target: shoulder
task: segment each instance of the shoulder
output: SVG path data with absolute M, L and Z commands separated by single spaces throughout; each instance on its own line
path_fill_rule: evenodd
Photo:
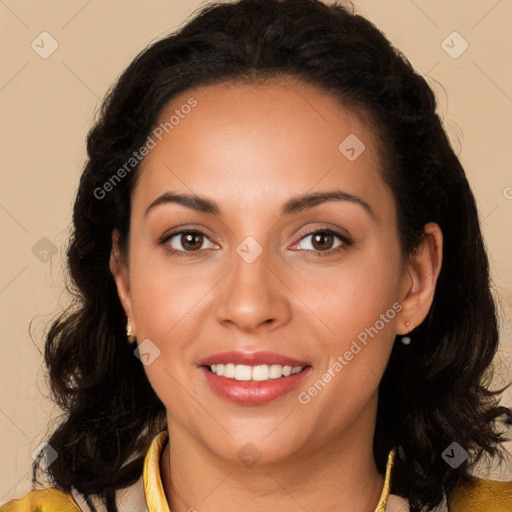
M 56 488 L 50 488 L 39 490 L 32 490 L 20 499 L 14 499 L 0 506 L 0 512 L 91 512 L 94 510 L 97 512 L 107 512 L 105 505 L 101 497 L 96 494 L 92 494 L 88 496 L 89 501 L 94 505 L 94 509 L 89 506 L 85 498 L 85 496 L 72 487 L 71 493 L 66 493 Z M 129 486 L 116 491 L 116 503 L 120 512 L 148 512 L 145 499 L 145 495 L 143 485 L 143 478 L 142 475 L 136 482 Z
M 30 491 L 20 499 L 13 499 L 0 506 L 0 512 L 92 512 L 85 499 L 85 496 L 72 487 L 71 492 L 67 493 L 53 487 L 44 489 Z M 159 456 L 168 436 L 166 429 L 155 436 L 146 454 L 144 470 L 147 475 L 141 474 L 137 481 L 125 488 L 117 489 L 116 494 L 116 501 L 119 511 L 128 512 L 148 512 L 145 496 L 145 483 L 147 479 L 148 493 L 155 493 L 154 488 L 160 480 L 159 472 Z M 88 497 L 98 512 L 106 512 L 105 506 L 100 496 L 93 494 Z
M 70 493 L 66 493 L 55 488 L 48 488 L 50 489 L 32 490 L 23 497 L 19 499 L 14 499 L 0 506 L 0 512 L 82 512 L 78 506 Z
M 512 512 L 512 482 L 495 481 L 475 478 L 467 482 L 459 485 L 449 499 L 449 508 L 450 512 L 485 512 L 489 511 L 498 512 Z

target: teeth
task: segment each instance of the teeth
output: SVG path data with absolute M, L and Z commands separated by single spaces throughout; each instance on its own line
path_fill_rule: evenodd
M 224 376 L 228 378 L 235 378 L 235 365 L 233 364 L 226 364 L 224 370 Z M 220 369 L 218 366 L 217 371 L 220 371 Z
M 250 366 L 242 365 L 236 365 L 235 368 L 235 379 L 240 381 L 244 380 L 246 381 L 251 380 L 252 372 L 252 370 Z
M 270 377 L 270 370 L 268 365 L 257 365 L 259 366 L 254 366 L 252 369 L 252 379 L 256 381 L 265 381 L 269 379 Z
M 278 378 L 285 377 L 296 374 L 303 370 L 304 367 L 300 366 L 294 367 L 288 365 L 284 366 L 275 364 L 273 365 L 259 365 L 255 366 L 243 365 L 237 365 L 230 363 L 226 364 L 218 364 L 210 366 L 212 372 L 220 376 L 230 378 L 241 381 L 265 381 Z
M 270 378 L 273 379 L 279 378 L 282 377 L 282 373 L 283 369 L 281 365 L 271 365 L 269 369 Z

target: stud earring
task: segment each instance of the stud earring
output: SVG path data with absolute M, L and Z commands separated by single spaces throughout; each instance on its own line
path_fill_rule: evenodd
M 401 340 L 402 344 L 407 345 L 409 345 L 411 342 L 412 341 L 410 336 L 405 336 L 401 338 Z M 410 322 L 405 322 L 405 325 L 408 329 L 410 325 Z
M 131 325 L 130 324 L 130 318 L 127 318 L 127 322 L 126 331 L 127 339 L 129 344 L 133 343 L 136 339 L 134 335 L 132 334 L 133 330 Z

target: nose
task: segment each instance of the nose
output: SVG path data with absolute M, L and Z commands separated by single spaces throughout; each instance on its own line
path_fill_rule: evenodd
M 233 266 L 231 270 L 220 283 L 218 304 L 216 310 L 217 320 L 226 326 L 233 326 L 246 333 L 267 330 L 272 330 L 287 323 L 291 319 L 290 298 L 290 291 L 283 282 L 284 276 L 280 276 L 275 264 L 271 269 L 268 254 L 265 248 L 262 253 L 253 261 L 249 263 L 235 252 L 233 259 Z

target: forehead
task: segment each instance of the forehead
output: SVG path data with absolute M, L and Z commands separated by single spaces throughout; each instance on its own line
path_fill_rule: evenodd
M 136 192 L 141 202 L 148 204 L 158 195 L 168 190 L 199 193 L 218 198 L 231 205 L 245 198 L 245 208 L 249 209 L 273 201 L 277 209 L 290 196 L 312 191 L 338 188 L 355 195 L 365 195 L 368 199 L 382 197 L 380 203 L 386 203 L 387 188 L 381 176 L 381 169 L 377 149 L 378 141 L 372 129 L 364 120 L 333 97 L 309 85 L 285 79 L 259 84 L 224 83 L 190 89 L 173 98 L 161 112 L 155 130 L 160 129 L 158 138 L 152 135 L 156 143 L 142 163 Z

